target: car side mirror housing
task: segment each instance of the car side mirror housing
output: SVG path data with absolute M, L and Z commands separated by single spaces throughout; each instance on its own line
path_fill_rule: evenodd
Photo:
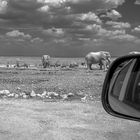
M 130 54 L 132 55 L 128 55 L 120 57 L 114 60 L 108 70 L 105 78 L 102 90 L 102 95 L 101 100 L 102 98 L 102 104 L 105 110 L 110 114 L 114 116 L 131 120 L 140 121 L 140 54 Z

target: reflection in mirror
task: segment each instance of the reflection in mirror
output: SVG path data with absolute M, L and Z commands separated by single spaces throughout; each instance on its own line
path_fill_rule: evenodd
M 109 103 L 111 107 L 114 111 L 122 114 L 125 115 L 136 117 L 140 118 L 140 59 L 130 59 L 126 61 L 125 61 L 118 65 L 118 66 L 113 73 L 113 76 L 112 76 L 109 88 L 109 95 L 108 97 Z

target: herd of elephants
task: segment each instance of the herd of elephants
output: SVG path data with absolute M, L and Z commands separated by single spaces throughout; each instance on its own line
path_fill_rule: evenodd
M 89 52 L 85 57 L 85 61 L 88 69 L 92 70 L 92 64 L 97 64 L 101 67 L 99 68 L 102 69 L 107 70 L 109 66 L 111 63 L 111 56 L 110 52 L 106 51 L 99 51 L 97 52 Z M 42 58 L 42 62 L 43 68 L 49 67 L 50 63 L 50 56 L 48 55 L 43 55 Z M 130 54 L 140 54 L 140 52 L 134 51 L 130 52 L 128 53 Z

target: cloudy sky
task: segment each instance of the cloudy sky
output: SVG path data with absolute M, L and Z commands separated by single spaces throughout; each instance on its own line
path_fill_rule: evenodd
M 85 56 L 88 52 L 93 51 L 98 51 L 103 50 L 110 51 L 113 56 L 118 56 L 126 54 L 130 51 L 140 51 L 140 0 L 0 0 L 0 56 L 39 56 L 43 54 L 48 54 L 54 57 L 81 57 Z

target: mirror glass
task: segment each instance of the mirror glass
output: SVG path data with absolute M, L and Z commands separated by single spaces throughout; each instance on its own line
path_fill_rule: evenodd
M 121 113 L 121 114 L 140 118 L 140 59 L 136 58 L 134 59 L 130 59 L 129 57 L 129 59 L 120 63 L 117 67 L 113 73 L 113 76 L 112 76 L 109 88 L 109 92 L 108 97 L 109 103 L 112 109 L 116 112 Z

